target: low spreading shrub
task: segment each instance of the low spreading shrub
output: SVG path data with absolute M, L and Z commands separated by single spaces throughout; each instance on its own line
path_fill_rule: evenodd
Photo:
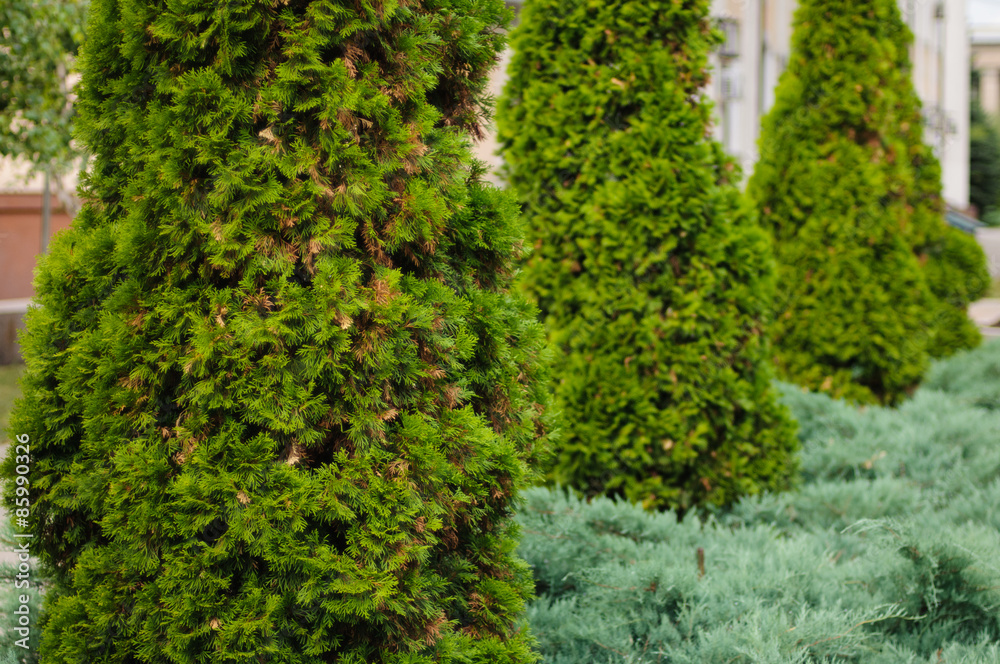
M 547 664 L 609 662 L 829 664 L 994 663 L 1000 658 L 1000 565 L 996 561 L 1000 532 L 1000 413 L 977 406 L 937 377 L 898 408 L 859 408 L 789 385 L 780 385 L 784 401 L 800 424 L 802 485 L 799 491 L 746 498 L 727 510 L 713 509 L 679 523 L 674 513 L 650 514 L 626 503 L 598 497 L 587 503 L 557 490 L 531 489 L 519 517 L 525 536 L 518 552 L 533 566 L 539 598 L 529 607 L 529 619 Z M 998 364 L 1000 343 L 935 365 L 935 376 L 948 375 L 953 367 Z
M 961 353 L 946 361 L 937 363 L 932 366 L 925 381 L 925 388 L 948 392 L 955 398 L 967 404 L 994 410 L 1000 409 L 1000 343 L 994 342 L 974 351 Z

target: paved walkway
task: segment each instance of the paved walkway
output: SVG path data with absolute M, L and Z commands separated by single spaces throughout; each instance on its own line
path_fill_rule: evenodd
M 971 304 L 969 308 L 969 315 L 977 324 L 985 338 L 1000 337 L 1000 299 L 990 299 L 981 300 Z M 989 274 L 995 279 L 1000 277 L 1000 228 L 979 228 L 976 232 L 976 238 L 986 255 Z
M 996 326 L 1000 321 L 1000 299 L 992 298 L 987 298 L 975 302 L 969 305 L 969 315 L 979 327 L 987 327 Z
M 987 263 L 990 274 L 995 278 L 1000 276 L 1000 228 L 981 228 L 976 230 L 976 238 L 983 249 L 987 257 Z

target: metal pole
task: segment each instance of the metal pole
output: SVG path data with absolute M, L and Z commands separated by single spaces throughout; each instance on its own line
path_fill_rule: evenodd
M 720 108 L 720 119 L 722 127 L 722 144 L 727 152 L 731 152 L 729 122 L 728 103 L 726 99 L 726 91 L 723 85 L 722 90 Z
M 46 253 L 50 234 L 51 208 L 50 197 L 50 169 L 46 168 L 44 175 L 43 197 L 42 208 L 41 231 L 41 253 Z

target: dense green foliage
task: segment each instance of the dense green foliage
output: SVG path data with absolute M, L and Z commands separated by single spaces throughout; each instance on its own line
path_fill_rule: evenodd
M 32 540 L 55 585 L 46 597 L 41 659 L 52 664 L 75 662 L 509 663 L 535 660 L 518 619 L 531 589 L 528 568 L 512 554 L 518 539 L 510 508 L 544 446 L 546 378 L 538 361 L 545 339 L 532 307 L 507 290 L 521 246 L 514 203 L 482 180 L 470 156 L 469 135 L 478 133 L 486 75 L 496 60 L 508 11 L 501 0 L 214 2 L 206 0 L 94 0 L 83 54 L 78 131 L 94 158 L 82 187 L 85 207 L 41 262 L 22 346 L 26 362 L 23 396 L 11 416 L 10 431 L 31 437 Z
M 498 129 L 510 183 L 522 203 L 534 251 L 523 272 L 528 291 L 538 302 L 555 350 L 556 401 L 565 423 L 551 478 L 591 495 L 614 493 L 652 508 L 686 509 L 702 503 L 725 504 L 742 495 L 786 488 L 794 471 L 796 442 L 786 412 L 775 403 L 763 331 L 774 288 L 771 248 L 733 184 L 740 176 L 734 164 L 708 136 L 711 109 L 703 94 L 709 49 L 720 40 L 709 21 L 707 0 L 680 3 L 663 0 L 526 0 L 513 39 L 509 82 L 498 105 Z
M 779 374 L 811 389 L 864 402 L 896 402 L 918 383 L 931 357 L 942 357 L 979 343 L 979 333 L 965 315 L 965 306 L 988 288 L 984 256 L 977 246 L 944 223 L 939 163 L 923 140 L 920 104 L 912 83 L 908 49 L 912 39 L 894 0 L 803 0 L 795 14 L 791 57 L 777 89 L 774 107 L 765 118 L 760 141 L 761 155 L 747 189 L 761 212 L 761 223 L 773 233 L 782 289 L 772 330 Z
M 976 348 L 983 337 L 967 313 L 969 304 L 985 296 L 991 285 L 991 280 L 984 251 L 973 235 L 948 226 L 937 244 L 927 248 L 924 271 L 936 301 L 930 310 L 931 318 L 931 334 L 928 339 L 928 353 L 933 358 L 941 358 L 949 356 L 960 350 Z
M 1000 539 L 1000 413 L 964 403 L 964 388 L 955 394 L 924 388 L 897 409 L 869 407 L 866 411 L 787 384 L 784 399 L 801 425 L 803 485 L 799 491 L 744 499 L 730 510 L 717 510 L 702 523 L 689 517 L 680 524 L 673 513 L 649 514 L 631 505 L 599 498 L 587 503 L 554 491 L 533 488 L 519 517 L 525 533 L 519 552 L 533 565 L 540 595 L 528 612 L 546 664 L 649 662 L 704 664 L 990 664 L 1000 659 L 1000 575 L 996 557 Z M 939 376 L 979 362 L 996 368 L 1000 345 L 996 343 L 934 367 Z M 699 575 L 698 549 L 703 549 L 704 575 Z
M 988 217 L 1000 209 L 1000 132 L 997 128 L 997 123 L 987 116 L 978 102 L 974 100 L 970 105 L 970 154 L 970 167 L 969 171 L 970 185 L 969 196 L 971 204 L 978 210 L 980 218 Z
M 0 5 L 0 138 L 0 155 L 25 157 L 35 169 L 59 173 L 69 167 L 76 154 L 70 143 L 73 111 L 67 76 L 72 67 L 75 54 L 83 40 L 87 0 L 4 0 Z

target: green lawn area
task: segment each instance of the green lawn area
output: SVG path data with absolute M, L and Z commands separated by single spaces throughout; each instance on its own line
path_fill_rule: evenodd
M 15 399 L 19 394 L 17 382 L 19 377 L 24 369 L 24 365 L 6 365 L 0 367 L 0 442 L 6 442 L 6 437 L 3 432 L 6 430 L 9 415 Z

